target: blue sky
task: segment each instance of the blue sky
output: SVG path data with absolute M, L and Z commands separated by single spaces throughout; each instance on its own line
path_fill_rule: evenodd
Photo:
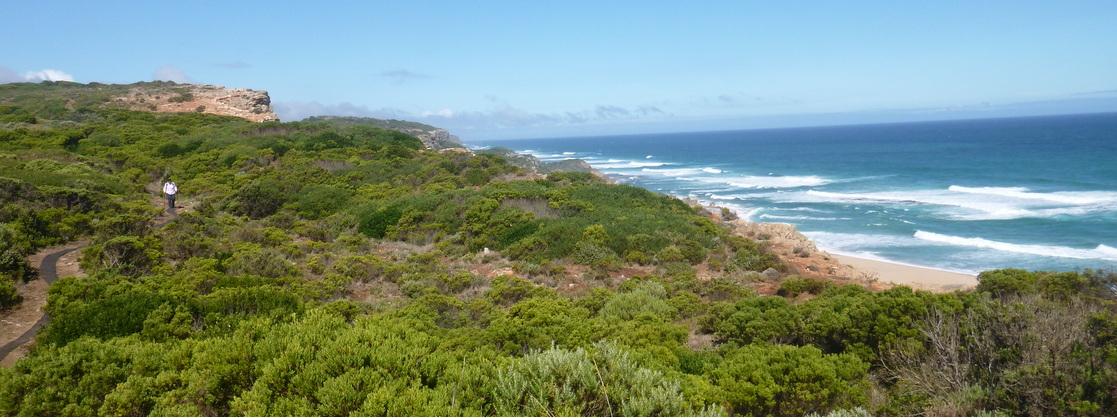
M 369 115 L 419 120 L 448 128 L 467 139 L 479 139 L 723 129 L 1107 111 L 1117 111 L 1117 1 L 758 2 L 524 2 L 291 2 L 41 2 L 9 2 L 0 27 L 0 82 L 48 79 L 126 83 L 157 78 L 269 90 L 281 118 L 292 119 L 315 114 Z

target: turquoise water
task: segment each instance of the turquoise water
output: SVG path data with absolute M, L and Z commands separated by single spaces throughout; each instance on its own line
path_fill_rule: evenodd
M 551 161 L 579 157 L 614 179 L 664 193 L 729 207 L 751 221 L 792 223 L 822 247 L 833 252 L 965 272 L 1004 267 L 1056 270 L 1091 268 L 1117 269 L 1117 114 L 1045 117 L 855 126 L 476 142 L 470 146 L 504 146 Z

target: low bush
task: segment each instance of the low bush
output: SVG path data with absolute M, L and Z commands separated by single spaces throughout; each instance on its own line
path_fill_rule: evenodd
M 15 281 L 9 276 L 3 273 L 0 273 L 0 311 L 13 307 L 22 302 L 22 296 L 18 294 Z
M 817 348 L 780 345 L 750 345 L 730 350 L 720 364 L 706 374 L 719 389 L 727 410 L 736 415 L 756 416 L 765 415 L 785 416 L 806 415 L 814 411 L 827 411 L 864 405 L 868 396 L 868 365 L 852 355 L 825 355 Z
M 628 353 L 610 344 L 597 343 L 590 352 L 582 348 L 567 350 L 554 348 L 530 354 L 514 362 L 499 374 L 493 396 L 494 411 L 496 415 L 545 416 L 642 416 L 711 414 L 717 410 L 712 408 L 695 411 L 684 398 L 678 382 L 668 379 L 659 372 L 643 368 L 629 358 Z

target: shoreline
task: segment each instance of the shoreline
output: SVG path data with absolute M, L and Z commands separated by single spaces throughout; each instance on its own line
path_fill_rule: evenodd
M 738 214 L 738 220 L 730 222 L 754 232 L 761 231 L 778 235 L 775 241 L 770 243 L 784 262 L 793 265 L 803 261 L 793 254 L 786 254 L 788 247 L 808 248 L 820 254 L 822 260 L 835 260 L 839 266 L 830 261 L 829 273 L 848 279 L 873 281 L 905 286 L 915 289 L 937 292 L 948 292 L 973 289 L 978 283 L 976 274 L 942 269 L 868 257 L 818 247 L 815 241 L 798 231 L 796 226 L 788 223 L 770 222 L 757 222 L 748 217 L 743 217 L 735 208 L 719 206 L 710 202 L 683 196 L 673 196 L 680 199 L 700 206 L 713 213 L 726 209 Z M 818 271 L 808 269 L 813 273 L 822 273 Z M 808 264 L 814 263 L 808 260 Z
M 786 225 L 792 229 L 791 235 L 796 235 L 793 239 L 806 241 L 810 247 L 826 254 L 823 259 L 832 258 L 842 265 L 834 270 L 848 273 L 851 268 L 857 277 L 845 277 L 849 279 L 865 279 L 910 287 L 916 289 L 937 292 L 949 292 L 974 288 L 978 282 L 975 274 L 952 271 L 864 257 L 817 247 L 815 241 L 798 232 L 794 225 L 783 223 L 757 222 L 751 219 L 751 214 L 740 213 L 736 208 L 720 206 L 710 202 L 688 196 L 665 194 L 673 197 L 708 209 L 715 213 L 721 209 L 728 209 L 737 215 L 742 223 L 756 225 L 773 225 Z M 617 183 L 614 179 L 598 171 L 596 167 L 586 163 L 594 174 L 610 183 Z M 512 151 L 513 154 L 527 156 L 538 160 L 533 154 Z M 786 263 L 790 259 L 781 257 Z
M 940 292 L 947 292 L 973 289 L 978 283 L 976 275 L 901 263 L 867 258 L 828 251 L 832 257 L 862 273 L 872 276 L 883 282 L 906 286 L 916 289 Z

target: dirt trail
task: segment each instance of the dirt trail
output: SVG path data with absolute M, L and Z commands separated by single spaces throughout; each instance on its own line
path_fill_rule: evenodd
M 1 321 L 4 326 L 0 334 L 0 365 L 7 367 L 25 355 L 38 332 L 50 319 L 44 312 L 47 296 L 47 289 L 58 277 L 75 276 L 80 277 L 84 275 L 79 266 L 77 259 L 87 242 L 77 241 L 60 246 L 44 249 L 29 257 L 29 262 L 36 264 L 39 269 L 39 278 L 20 287 L 20 293 L 25 299 L 20 305 L 11 311 Z
M 146 185 L 145 188 L 151 195 L 150 201 L 153 206 L 164 209 L 162 213 L 154 219 L 153 223 L 155 227 L 161 227 L 175 218 L 181 213 L 189 212 L 194 208 L 195 202 L 191 199 L 182 199 L 181 195 L 175 203 L 175 208 L 166 209 L 166 201 L 161 192 L 161 184 L 157 181 Z
M 29 264 L 39 267 L 39 279 L 20 285 L 18 290 L 23 298 L 23 303 L 0 316 L 0 366 L 9 367 L 26 355 L 32 345 L 37 334 L 49 321 L 49 317 L 44 311 L 47 300 L 47 290 L 50 284 L 60 277 L 85 277 L 78 263 L 81 251 L 89 242 L 82 240 L 44 249 L 28 257 Z M 177 217 L 179 212 L 187 212 L 193 208 L 192 202 L 180 202 L 170 211 L 165 210 L 153 220 L 154 227 L 160 227 Z M 156 207 L 163 207 L 165 202 L 158 193 L 158 182 L 154 186 L 148 185 L 148 190 L 153 193 L 151 200 Z

